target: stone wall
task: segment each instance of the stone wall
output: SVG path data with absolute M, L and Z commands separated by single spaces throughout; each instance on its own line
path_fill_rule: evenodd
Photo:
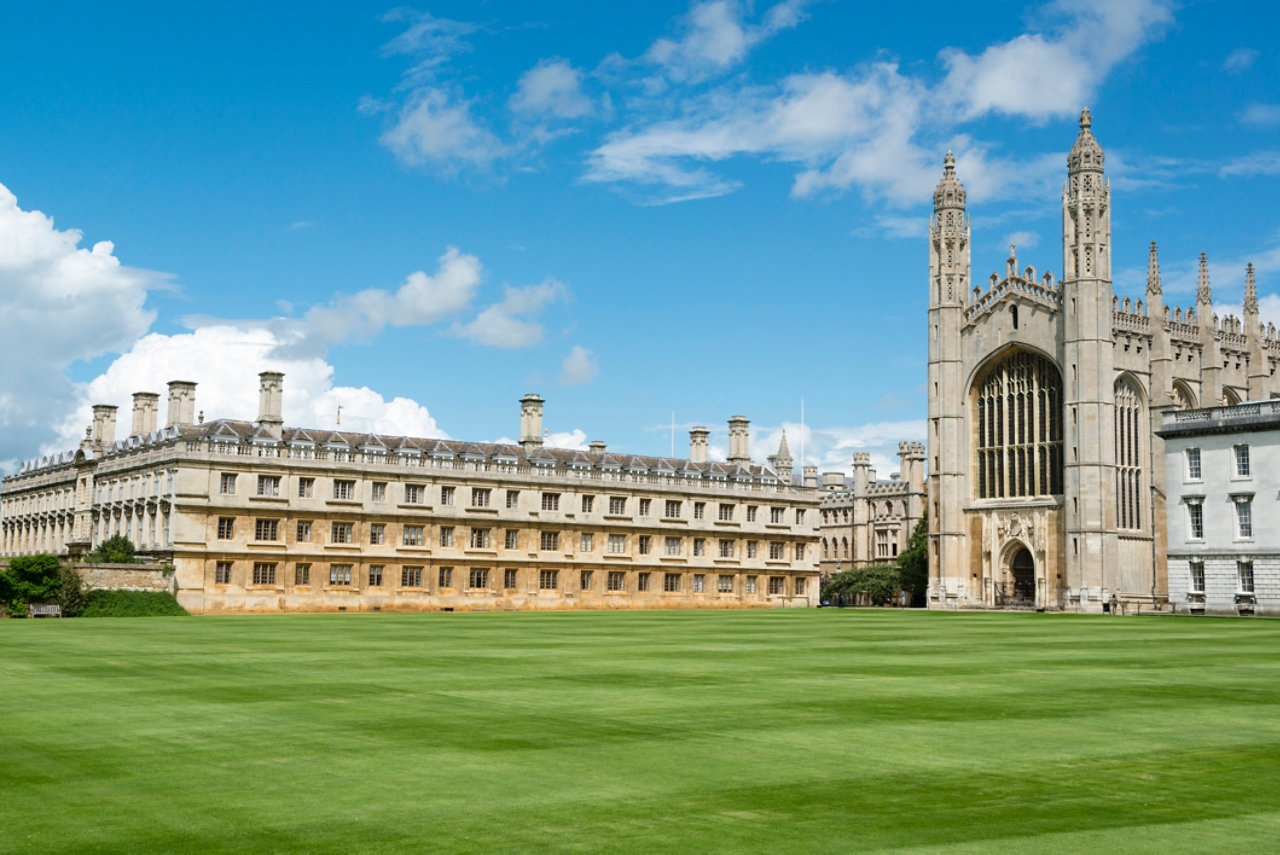
M 89 589 L 173 592 L 175 588 L 173 571 L 160 564 L 131 564 L 84 563 L 74 565 Z

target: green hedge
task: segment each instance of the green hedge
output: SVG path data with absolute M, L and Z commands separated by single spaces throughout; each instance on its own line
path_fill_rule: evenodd
M 88 593 L 84 607 L 81 613 L 82 617 L 132 617 L 188 615 L 188 613 L 177 601 L 171 593 L 118 590 L 93 590 Z

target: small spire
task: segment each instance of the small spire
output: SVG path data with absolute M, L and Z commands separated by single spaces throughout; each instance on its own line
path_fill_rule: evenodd
M 944 158 L 944 173 L 949 175 L 954 173 L 955 159 L 952 151 L 948 150 Z
M 1080 116 L 1079 123 L 1082 135 L 1091 135 L 1091 113 L 1089 108 L 1085 107 L 1082 111 Z
M 1147 291 L 1148 295 L 1162 294 L 1162 285 L 1160 275 L 1157 243 L 1153 240 L 1150 245 L 1150 250 L 1147 279 Z
M 1206 253 L 1201 252 L 1199 261 L 1198 280 L 1197 305 L 1202 304 L 1212 304 L 1207 257 Z
M 786 433 L 784 428 L 776 456 L 778 461 L 786 461 L 791 464 L 792 458 L 789 449 Z
M 1244 295 L 1243 307 L 1245 314 L 1251 314 L 1256 316 L 1259 312 L 1259 308 L 1256 287 L 1254 268 L 1251 262 L 1246 266 L 1246 279 Z

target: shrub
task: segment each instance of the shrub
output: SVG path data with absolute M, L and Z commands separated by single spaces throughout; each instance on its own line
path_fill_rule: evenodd
M 8 569 L 0 573 L 0 603 L 14 617 L 25 617 L 28 603 L 42 603 L 56 599 L 60 583 L 60 561 L 55 555 L 37 554 L 10 559 Z
M 89 592 L 82 577 L 73 567 L 63 565 L 60 569 L 59 585 L 57 594 L 57 598 L 63 617 L 76 617 L 82 614 L 86 604 Z
M 136 563 L 134 544 L 126 537 L 122 535 L 115 535 L 103 541 L 96 549 L 85 556 L 85 560 L 92 563 Z
M 82 614 L 83 617 L 135 617 L 188 615 L 171 593 L 121 590 L 94 590 L 88 593 Z
M 835 575 L 823 587 L 821 594 L 822 600 L 829 601 L 834 597 L 842 595 L 851 599 L 860 595 L 866 595 L 873 605 L 887 605 L 894 602 L 896 594 L 901 590 L 901 577 L 898 567 L 891 565 L 876 565 L 853 568 Z

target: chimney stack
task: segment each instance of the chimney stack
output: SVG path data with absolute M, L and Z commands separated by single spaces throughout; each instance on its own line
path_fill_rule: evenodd
M 259 394 L 259 409 L 258 424 L 267 430 L 277 439 L 281 439 L 283 426 L 282 409 L 283 373 L 271 371 L 259 372 L 260 385 Z
M 604 453 L 606 449 L 606 443 L 602 441 L 593 441 L 588 444 L 588 450 L 593 453 Z
M 697 463 L 706 463 L 708 459 L 708 447 L 709 429 L 702 426 L 696 426 L 690 429 L 690 461 Z
M 115 443 L 117 406 L 112 405 L 98 404 L 93 406 L 92 441 L 99 447 Z
M 184 425 L 194 424 L 196 382 L 175 380 L 168 383 L 169 392 L 167 416 L 167 426 Z
M 750 464 L 750 457 L 748 448 L 749 442 L 749 420 L 743 416 L 734 416 L 729 419 L 729 449 L 726 461 L 731 464 Z
M 803 466 L 803 482 L 805 487 L 812 488 L 816 488 L 819 486 L 818 477 L 818 467 L 814 465 Z
M 842 472 L 823 472 L 821 479 L 821 483 L 824 490 L 833 491 L 837 491 L 843 489 L 844 485 L 844 477 Z
M 521 405 L 521 436 L 519 441 L 521 446 L 526 449 L 542 447 L 543 443 L 543 433 L 542 420 L 544 400 L 537 394 L 530 393 L 525 395 L 520 401 Z
M 133 396 L 132 426 L 131 435 L 136 436 L 141 436 L 149 434 L 156 430 L 158 418 L 158 410 L 159 394 L 148 392 L 135 392 Z
M 855 452 L 853 459 L 853 488 L 855 496 L 865 496 L 868 491 L 870 472 L 870 454 L 866 452 Z

